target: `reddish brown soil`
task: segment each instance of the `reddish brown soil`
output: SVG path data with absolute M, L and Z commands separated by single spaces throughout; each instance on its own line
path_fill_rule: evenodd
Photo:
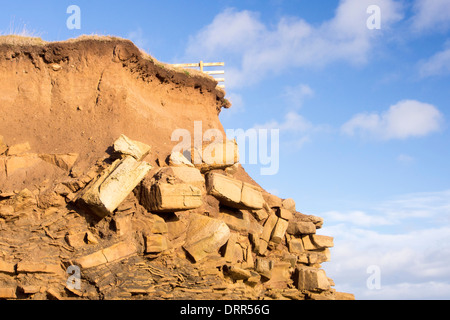
M 194 121 L 202 121 L 203 131 L 214 128 L 224 131 L 218 117 L 222 107 L 229 107 L 223 90 L 216 87 L 217 83 L 212 78 L 195 72 L 175 71 L 170 66 L 160 63 L 143 53 L 130 41 L 113 38 L 92 39 L 85 37 L 78 40 L 37 45 L 30 44 L 12 45 L 4 43 L 0 45 L 0 134 L 9 146 L 29 141 L 31 148 L 30 153 L 79 153 L 76 168 L 85 171 L 99 159 L 105 156 L 108 148 L 122 134 L 152 146 L 151 160 L 167 156 L 178 141 L 171 142 L 172 131 L 179 128 L 193 132 Z M 44 171 L 42 176 L 21 178 L 17 181 L 0 182 L 0 190 L 4 192 L 38 183 L 49 173 Z

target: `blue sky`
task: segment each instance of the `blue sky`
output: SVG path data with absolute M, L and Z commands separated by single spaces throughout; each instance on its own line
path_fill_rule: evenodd
M 249 1 L 116 1 L 27 1 L 4 3 L 0 15 L 0 33 L 27 31 L 48 41 L 60 40 L 95 33 L 129 38 L 160 61 L 175 63 L 206 61 L 225 61 L 227 97 L 234 103 L 232 109 L 223 111 L 220 118 L 226 129 L 280 129 L 280 164 L 278 174 L 266 176 L 260 174 L 261 165 L 244 164 L 251 176 L 268 190 L 284 198 L 294 198 L 299 211 L 324 217 L 325 225 L 319 233 L 336 237 L 331 261 L 322 265 L 328 275 L 335 280 L 337 290 L 355 293 L 357 299 L 450 299 L 450 293 L 450 150 L 450 136 L 448 128 L 450 112 L 450 0 L 421 0 Z M 73 3 L 81 8 L 81 30 L 68 30 L 66 8 Z M 367 20 L 372 16 L 366 10 L 371 4 L 380 7 L 380 29 L 368 29 Z M 380 268 L 381 288 L 367 286 L 371 265 Z

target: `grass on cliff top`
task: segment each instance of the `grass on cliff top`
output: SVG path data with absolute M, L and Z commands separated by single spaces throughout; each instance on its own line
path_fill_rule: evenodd
M 2 44 L 22 46 L 43 46 L 51 42 L 44 41 L 41 37 L 38 37 L 31 33 L 27 32 L 22 32 L 15 34 L 8 34 L 4 35 L 0 33 L 0 45 Z M 142 58 L 153 62 L 158 67 L 178 73 L 182 73 L 189 77 L 194 76 L 198 76 L 208 78 L 214 81 L 213 77 L 204 73 L 199 70 L 188 68 L 175 67 L 170 64 L 161 62 L 143 50 L 139 48 Z M 108 36 L 93 34 L 89 35 L 82 35 L 78 37 L 62 41 L 56 41 L 62 43 L 66 42 L 71 43 L 88 40 L 107 41 L 126 41 L 127 39 L 114 36 Z M 218 87 L 217 90 L 224 90 Z

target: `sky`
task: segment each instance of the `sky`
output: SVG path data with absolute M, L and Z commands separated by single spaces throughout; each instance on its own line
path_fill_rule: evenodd
M 0 34 L 23 33 L 51 41 L 64 40 L 86 34 L 113 35 L 130 39 L 139 47 L 159 60 L 167 63 L 224 62 L 227 98 L 233 103 L 233 108 L 222 111 L 220 117 L 225 129 L 240 129 L 260 133 L 277 131 L 280 137 L 267 140 L 268 150 L 276 146 L 271 164 L 279 160 L 274 173 L 267 175 L 261 169 L 268 166 L 261 155 L 254 164 L 248 157 L 247 145 L 241 145 L 241 161 L 248 172 L 263 188 L 283 198 L 294 198 L 298 212 L 324 217 L 324 227 L 317 233 L 334 237 L 335 247 L 331 249 L 331 261 L 323 264 L 323 268 L 336 284 L 335 290 L 354 293 L 357 299 L 450 299 L 450 139 L 450 0 L 337 0 L 319 1 L 305 0 L 133 1 L 43 1 L 4 2 L 0 14 Z M 68 29 L 74 11 L 66 12 L 71 4 L 80 7 L 80 28 Z M 261 138 L 258 148 L 265 142 Z

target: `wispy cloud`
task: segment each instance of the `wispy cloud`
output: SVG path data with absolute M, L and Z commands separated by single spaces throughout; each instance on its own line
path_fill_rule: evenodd
M 420 63 L 419 68 L 419 73 L 421 77 L 437 76 L 450 74 L 450 47 L 442 51 L 438 52 L 428 59 Z
M 328 275 L 335 280 L 338 290 L 355 293 L 357 299 L 448 299 L 450 295 L 450 270 L 448 266 L 450 262 L 450 220 L 448 216 L 450 209 L 450 189 L 438 192 L 430 192 L 407 194 L 376 204 L 370 204 L 371 210 L 359 211 L 331 211 L 319 214 L 327 221 L 320 233 L 335 237 L 335 246 L 331 251 L 331 261 L 324 266 Z M 368 273 L 367 268 L 373 265 L 381 269 L 381 288 L 373 289 L 367 286 Z M 420 291 L 403 291 L 408 288 Z
M 305 84 L 299 84 L 295 86 L 288 86 L 284 89 L 283 96 L 290 107 L 296 108 L 300 108 L 303 104 L 305 99 L 313 96 L 314 95 L 314 91 L 313 90 L 309 85 Z
M 379 5 L 383 13 L 383 30 L 388 30 L 391 25 L 402 18 L 401 7 L 398 2 L 391 0 L 341 0 L 334 17 L 318 26 L 313 25 L 297 17 L 283 16 L 275 26 L 264 24 L 261 20 L 258 13 L 245 10 L 226 9 L 215 17 L 213 21 L 190 39 L 186 54 L 190 58 L 216 59 L 225 56 L 235 62 L 227 67 L 227 87 L 233 87 L 249 85 L 257 82 L 271 74 L 277 74 L 293 67 L 319 67 L 337 61 L 342 61 L 352 64 L 359 64 L 366 63 L 374 43 L 374 38 L 383 31 L 375 33 L 367 29 L 367 7 L 374 4 Z
M 450 2 L 447 0 L 416 0 L 413 7 L 414 13 L 415 13 L 412 19 L 413 24 L 413 28 L 416 32 L 435 31 L 444 31 L 450 29 Z
M 343 125 L 341 129 L 343 133 L 350 136 L 359 135 L 381 140 L 402 139 L 406 139 L 412 137 L 422 137 L 438 131 L 442 128 L 444 118 L 442 113 L 433 105 L 413 100 L 403 100 L 392 106 L 386 111 L 381 114 L 377 113 L 361 113 L 354 116 L 347 122 Z

